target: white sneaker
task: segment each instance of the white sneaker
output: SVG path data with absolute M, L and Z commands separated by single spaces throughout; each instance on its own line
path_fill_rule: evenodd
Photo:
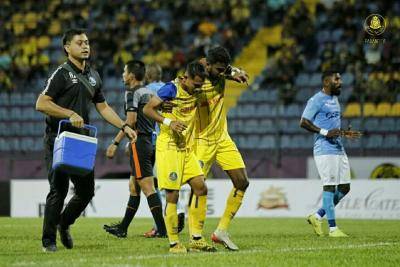
M 228 233 L 226 231 L 220 230 L 217 229 L 211 236 L 211 238 L 214 243 L 218 243 L 224 245 L 224 247 L 230 250 L 235 251 L 239 250 L 239 249 L 231 240 Z

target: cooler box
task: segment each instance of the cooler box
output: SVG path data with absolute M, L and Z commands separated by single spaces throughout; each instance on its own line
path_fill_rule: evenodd
M 83 176 L 91 172 L 94 168 L 97 146 L 97 130 L 95 126 L 85 125 L 85 128 L 92 129 L 94 130 L 94 137 L 79 134 L 65 131 L 60 134 L 61 123 L 70 123 L 66 120 L 61 120 L 59 126 L 58 134 L 55 140 L 54 144 L 52 168 L 55 170 L 59 170 L 69 174 Z

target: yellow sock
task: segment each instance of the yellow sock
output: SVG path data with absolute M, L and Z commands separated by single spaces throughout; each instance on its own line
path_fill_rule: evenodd
M 190 204 L 189 211 L 189 218 L 188 218 L 190 226 L 190 235 L 193 236 L 201 236 L 203 231 L 204 223 L 206 215 L 207 207 L 207 196 L 193 196 L 191 206 Z
M 192 221 L 193 213 L 192 215 L 193 210 L 190 208 L 192 203 L 194 202 L 192 201 L 196 201 L 196 196 L 192 193 L 194 192 L 191 192 L 188 208 L 188 220 L 187 218 L 189 231 L 189 236 L 192 236 L 192 232 L 193 228 Z
M 228 199 L 227 198 L 226 208 L 222 217 L 221 218 L 219 223 L 217 229 L 226 231 L 228 228 L 231 221 L 240 207 L 242 203 L 242 200 L 244 195 L 244 191 L 243 191 L 233 188 L 230 193 Z
M 165 218 L 164 218 L 168 236 L 170 244 L 174 243 L 179 242 L 178 231 L 178 221 L 177 208 L 177 204 L 168 202 L 166 206 L 165 214 Z

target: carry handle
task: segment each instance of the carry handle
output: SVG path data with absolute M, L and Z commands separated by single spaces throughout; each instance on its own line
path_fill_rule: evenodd
M 85 123 L 83 128 L 89 129 L 90 130 L 94 130 L 94 138 L 98 137 L 97 136 L 97 128 L 94 126 L 86 124 Z M 58 137 L 60 133 L 62 123 L 68 123 L 72 124 L 71 123 L 69 120 L 63 119 L 64 120 L 60 120 L 59 123 L 58 131 L 57 136 Z

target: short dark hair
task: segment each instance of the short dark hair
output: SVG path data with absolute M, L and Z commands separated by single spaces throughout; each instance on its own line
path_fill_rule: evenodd
M 67 43 L 71 42 L 71 41 L 75 35 L 87 34 L 85 29 L 77 28 L 73 28 L 71 29 L 67 29 L 69 30 L 65 31 L 63 37 L 62 36 L 63 49 L 66 55 L 68 55 L 68 54 L 64 47 Z
M 189 78 L 195 78 L 195 76 L 198 76 L 204 80 L 206 77 L 206 72 L 205 68 L 202 64 L 197 61 L 193 61 L 189 63 L 186 68 L 186 72 L 188 73 Z
M 131 60 L 126 63 L 128 73 L 131 73 L 135 75 L 135 79 L 138 81 L 142 81 L 144 79 L 146 70 L 145 64 L 142 61 L 138 60 Z
M 221 46 L 217 46 L 217 47 L 209 49 L 208 53 L 207 54 L 206 59 L 209 64 L 222 63 L 225 65 L 229 65 L 231 62 L 231 57 L 227 49 Z
M 322 75 L 321 80 L 322 78 L 322 82 L 325 82 L 323 81 L 327 78 L 329 78 L 338 73 L 340 72 L 336 70 L 327 70 L 323 72 Z

